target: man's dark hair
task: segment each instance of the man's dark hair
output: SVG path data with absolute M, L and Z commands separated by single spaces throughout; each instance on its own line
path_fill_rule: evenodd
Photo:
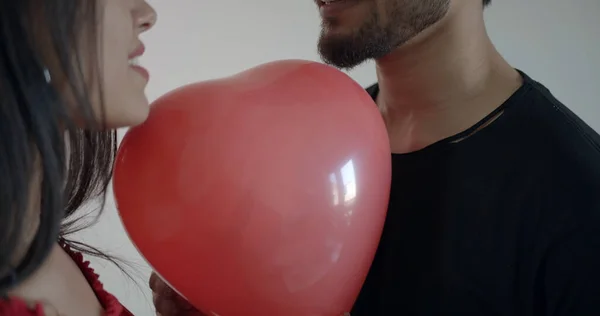
M 483 6 L 485 7 L 491 4 L 491 0 L 483 0 Z

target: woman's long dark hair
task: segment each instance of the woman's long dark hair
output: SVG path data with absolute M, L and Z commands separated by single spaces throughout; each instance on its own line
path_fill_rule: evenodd
M 0 295 L 5 295 L 7 291 L 32 274 L 44 261 L 57 241 L 62 240 L 76 249 L 108 258 L 98 251 L 82 244 L 67 241 L 66 236 L 79 228 L 74 212 L 87 202 L 97 199 L 102 210 L 117 145 L 115 131 L 103 131 L 101 120 L 94 120 L 90 96 L 90 87 L 85 84 L 84 76 L 97 84 L 101 82 L 98 51 L 102 10 L 96 0 L 73 1 L 67 0 L 0 0 Z M 40 191 L 39 228 L 24 257 L 16 265 L 13 261 L 30 223 L 31 193 Z M 55 59 L 53 74 L 58 73 L 69 91 L 69 103 L 49 80 L 46 66 L 48 55 Z M 36 172 L 41 174 L 41 186 L 31 185 Z M 78 113 L 79 121 L 77 125 L 73 120 L 73 112 Z M 81 128 L 81 117 L 88 128 Z

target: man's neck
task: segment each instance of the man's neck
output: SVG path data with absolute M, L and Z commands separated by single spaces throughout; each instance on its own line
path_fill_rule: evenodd
M 445 19 L 407 44 L 377 61 L 377 73 L 380 91 L 376 100 L 387 124 L 392 151 L 398 153 L 412 152 L 459 133 L 474 125 L 503 103 L 521 84 L 521 77 L 500 55 L 495 49 L 486 33 L 481 13 L 468 11 L 481 9 L 474 5 L 473 8 L 452 8 Z

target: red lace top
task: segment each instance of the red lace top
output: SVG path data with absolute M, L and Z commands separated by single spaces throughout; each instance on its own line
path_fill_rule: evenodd
M 99 280 L 99 277 L 90 266 L 90 261 L 84 261 L 83 254 L 73 251 L 68 245 L 62 244 L 65 250 L 77 264 L 95 293 L 100 303 L 105 308 L 104 316 L 134 316 L 123 306 L 122 306 L 116 298 L 105 290 L 102 284 Z M 18 298 L 9 298 L 0 300 L 0 316 L 44 316 L 42 303 L 38 303 L 33 307 L 29 306 L 26 302 Z

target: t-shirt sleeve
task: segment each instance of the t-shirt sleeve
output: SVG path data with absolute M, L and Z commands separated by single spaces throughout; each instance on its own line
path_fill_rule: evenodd
M 544 310 L 543 315 L 552 316 L 595 316 L 600 315 L 600 227 L 588 221 L 585 228 L 578 229 L 558 242 L 549 250 L 542 268 L 538 282 L 539 296 L 539 307 Z

